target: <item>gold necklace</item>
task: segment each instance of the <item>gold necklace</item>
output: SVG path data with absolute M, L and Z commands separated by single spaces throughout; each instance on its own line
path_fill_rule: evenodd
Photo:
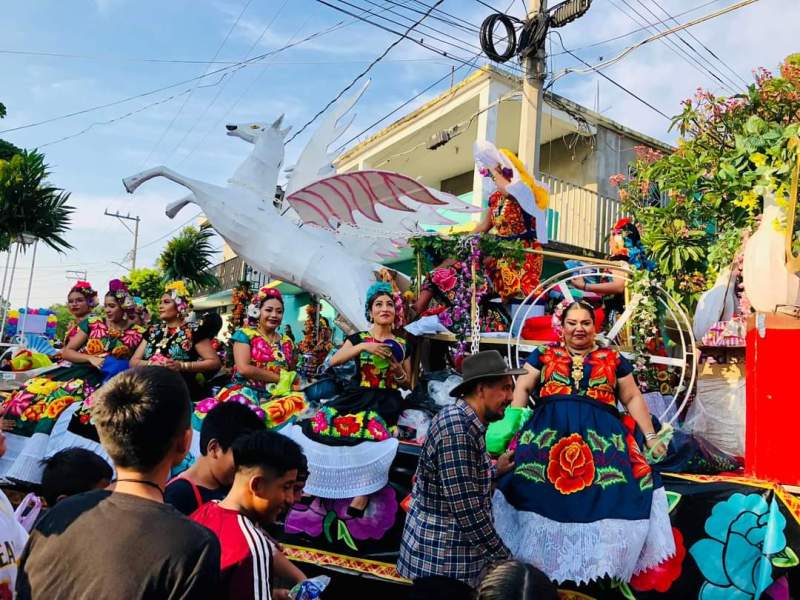
M 568 347 L 567 348 L 571 358 L 572 366 L 571 374 L 575 387 L 579 388 L 582 382 L 584 371 L 585 357 L 597 348 L 593 345 L 586 353 L 575 352 Z

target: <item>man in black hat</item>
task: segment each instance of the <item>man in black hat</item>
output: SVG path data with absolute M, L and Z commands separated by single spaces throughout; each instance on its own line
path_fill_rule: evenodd
M 523 369 L 510 370 L 499 352 L 492 350 L 469 356 L 463 362 L 463 381 L 450 392 L 458 401 L 440 412 L 433 421 L 419 459 L 411 506 L 406 519 L 398 564 L 399 573 L 415 582 L 411 597 L 455 600 L 470 597 L 486 566 L 509 557 L 509 552 L 495 530 L 492 518 L 491 497 L 494 478 L 514 468 L 511 454 L 502 455 L 494 467 L 486 451 L 485 440 L 486 425 L 501 418 L 512 400 L 514 384 L 511 376 L 525 374 Z

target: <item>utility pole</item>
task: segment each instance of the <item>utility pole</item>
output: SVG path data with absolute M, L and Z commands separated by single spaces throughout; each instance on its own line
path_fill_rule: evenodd
M 491 15 L 485 19 L 481 27 L 480 40 L 483 51 L 493 60 L 504 63 L 516 55 L 524 65 L 524 75 L 522 85 L 523 96 L 522 100 L 518 155 L 521 161 L 533 176 L 538 176 L 540 163 L 541 117 L 543 104 L 543 84 L 547 76 L 545 40 L 550 27 L 562 27 L 583 15 L 590 7 L 592 0 L 564 0 L 551 9 L 547 9 L 547 0 L 528 0 L 529 8 L 524 22 L 503 13 Z M 506 30 L 507 49 L 501 53 L 494 48 L 494 28 L 499 22 Z M 521 25 L 521 30 L 518 40 L 516 31 Z
M 540 169 L 540 150 L 541 130 L 540 126 L 543 102 L 543 85 L 546 75 L 546 54 L 543 39 L 541 44 L 535 48 L 524 58 L 524 75 L 522 85 L 523 94 L 521 110 L 521 118 L 518 151 L 520 160 L 534 177 L 538 177 Z M 546 18 L 547 0 L 529 0 L 528 22 L 540 21 Z
M 107 208 L 104 213 L 107 216 L 117 218 L 129 232 L 133 234 L 134 237 L 133 248 L 131 255 L 131 270 L 136 269 L 136 259 L 137 253 L 140 218 L 139 216 L 132 217 L 129 212 L 127 215 L 123 215 L 118 212 L 110 213 Z M 136 222 L 132 231 L 125 221 L 133 221 Z

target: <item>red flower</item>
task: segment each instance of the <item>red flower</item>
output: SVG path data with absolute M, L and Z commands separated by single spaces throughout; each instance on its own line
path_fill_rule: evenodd
M 354 416 L 348 415 L 346 416 L 334 417 L 333 422 L 334 427 L 339 434 L 344 437 L 352 436 L 359 432 L 360 426 L 357 420 Z
M 560 440 L 550 449 L 547 473 L 548 479 L 553 483 L 557 490 L 563 494 L 569 494 L 578 492 L 591 485 L 595 475 L 595 466 L 591 451 L 578 432 Z
M 626 436 L 626 443 L 628 447 L 628 457 L 631 463 L 633 475 L 636 479 L 640 479 L 651 472 L 651 468 L 640 450 L 638 445 L 633 435 L 635 426 L 635 422 L 630 415 L 625 415 L 621 421 L 628 432 Z
M 631 587 L 635 590 L 643 592 L 652 590 L 664 593 L 668 591 L 674 582 L 680 577 L 682 569 L 682 565 L 686 552 L 682 534 L 677 528 L 673 527 L 672 530 L 674 537 L 676 549 L 675 555 L 671 558 L 657 565 L 639 573 L 633 576 L 630 582 Z

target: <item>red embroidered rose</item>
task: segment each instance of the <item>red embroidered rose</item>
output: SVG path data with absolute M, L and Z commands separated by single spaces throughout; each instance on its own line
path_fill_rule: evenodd
M 457 281 L 456 272 L 451 268 L 439 268 L 434 271 L 431 278 L 433 283 L 443 292 L 447 292 L 455 288 Z
M 335 429 L 341 436 L 346 437 L 352 436 L 358 433 L 360 429 L 360 426 L 355 416 L 348 415 L 346 416 L 341 416 L 333 418 L 333 424 Z
M 367 428 L 372 437 L 377 441 L 381 441 L 385 440 L 389 438 L 389 433 L 386 429 L 383 424 L 376 419 L 372 419 L 367 423 Z
M 591 451 L 578 432 L 561 439 L 550 449 L 547 475 L 550 482 L 554 484 L 557 490 L 563 494 L 569 494 L 578 492 L 591 485 L 595 475 L 595 466 Z
M 628 432 L 625 439 L 628 447 L 628 457 L 631 463 L 634 477 L 639 480 L 651 472 L 651 468 L 641 451 L 633 435 L 635 426 L 635 422 L 630 415 L 625 415 L 621 421 Z
M 681 532 L 673 526 L 672 530 L 674 537 L 676 549 L 675 555 L 669 559 L 651 568 L 641 572 L 633 576 L 630 582 L 631 586 L 634 590 L 644 592 L 653 590 L 663 593 L 668 591 L 674 582 L 680 577 L 682 570 L 682 564 L 686 554 L 686 550 Z

